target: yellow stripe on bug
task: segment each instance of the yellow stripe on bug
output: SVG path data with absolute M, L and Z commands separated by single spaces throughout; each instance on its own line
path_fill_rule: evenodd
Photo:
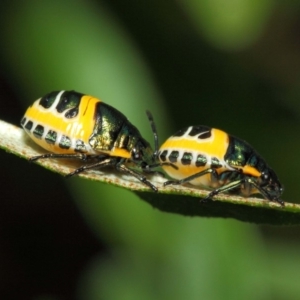
M 131 158 L 131 153 L 125 149 L 119 148 L 113 148 L 109 153 L 110 157 L 111 156 L 126 158 Z
M 69 119 L 64 117 L 63 114 L 52 111 L 48 111 L 47 109 L 42 109 L 38 104 L 39 100 L 35 102 L 33 106 L 29 107 L 25 115 L 25 116 L 34 121 L 43 125 L 47 126 L 53 130 L 61 132 L 71 138 L 74 137 L 81 139 L 85 142 L 88 142 L 88 140 L 93 131 L 95 123 L 95 119 L 94 119 L 96 103 L 101 102 L 99 99 L 89 96 L 83 96 L 80 102 L 78 115 L 74 118 Z
M 93 131 L 95 124 L 95 112 L 96 104 L 102 101 L 98 99 L 90 96 L 83 96 L 80 103 L 79 110 L 79 115 L 78 113 L 79 118 L 76 125 L 69 134 L 74 136 L 74 135 L 78 136 L 81 139 L 87 143 Z
M 250 175 L 255 177 L 259 177 L 261 176 L 261 172 L 260 172 L 255 168 L 248 165 L 245 165 L 242 169 L 244 174 Z
M 187 153 L 190 149 L 192 151 L 196 151 L 200 154 L 203 153 L 223 160 L 229 144 L 228 134 L 220 130 L 216 129 L 211 129 L 211 137 L 205 139 L 201 139 L 193 137 L 186 136 L 182 137 L 173 137 L 169 139 L 161 146 L 161 150 L 166 149 L 184 149 Z

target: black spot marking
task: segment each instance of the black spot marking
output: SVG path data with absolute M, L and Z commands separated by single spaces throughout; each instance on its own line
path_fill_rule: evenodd
M 78 115 L 79 109 L 78 107 L 74 108 L 73 108 L 66 112 L 65 115 L 66 118 L 70 119 L 74 118 Z
M 159 157 L 161 161 L 165 162 L 166 160 L 166 159 L 168 152 L 169 151 L 165 150 L 161 153 L 159 153 Z
M 83 94 L 75 92 L 76 91 L 67 91 L 62 94 L 58 103 L 56 107 L 56 109 L 58 113 L 62 113 L 66 111 L 65 116 L 67 118 L 72 118 L 78 114 L 78 108 Z
M 193 157 L 192 154 L 192 153 L 185 152 L 182 157 L 181 159 L 181 163 L 184 165 L 190 165 Z
M 69 149 L 71 146 L 71 142 L 70 138 L 64 135 L 61 138 L 60 142 L 59 143 L 59 147 L 62 149 Z
M 201 167 L 206 165 L 207 163 L 207 157 L 205 155 L 199 154 L 196 159 L 196 164 L 195 162 L 196 167 Z
M 60 91 L 56 91 L 49 93 L 40 99 L 39 104 L 40 105 L 46 109 L 50 108 L 53 104 L 59 92 Z
M 199 135 L 199 136 L 203 133 L 209 132 L 210 135 L 211 129 L 211 128 L 206 126 L 198 125 L 197 126 L 193 126 L 191 131 L 189 132 L 189 136 L 194 136 Z
M 86 147 L 83 141 L 81 140 L 76 140 L 75 151 L 78 152 L 84 152 L 88 151 L 86 149 Z
M 179 152 L 177 151 L 172 151 L 169 156 L 168 158 L 170 162 L 175 163 L 176 163 L 179 155 Z
M 49 130 L 45 137 L 45 141 L 49 144 L 55 144 L 57 137 L 57 132 L 52 130 Z
M 222 165 L 219 160 L 220 159 L 215 158 L 217 157 L 212 157 L 211 160 L 211 168 L 218 168 L 222 167 Z
M 198 139 L 206 139 L 211 137 L 211 132 L 210 131 L 208 132 L 203 133 L 198 136 Z
M 26 124 L 24 128 L 28 131 L 32 131 L 31 130 L 33 126 L 33 122 L 29 120 Z
M 188 129 L 190 127 L 186 127 L 186 128 L 180 130 L 176 132 L 173 136 L 176 137 L 180 137 L 184 135 Z
M 41 139 L 44 132 L 44 127 L 41 125 L 37 125 L 34 130 L 33 133 L 33 134 L 36 138 Z

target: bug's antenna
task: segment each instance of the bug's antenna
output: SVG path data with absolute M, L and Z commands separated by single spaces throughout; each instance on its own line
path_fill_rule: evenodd
M 146 110 L 146 112 L 148 119 L 150 123 L 154 138 L 154 150 L 153 157 L 155 162 L 158 154 L 158 136 L 157 131 L 153 117 L 150 111 Z

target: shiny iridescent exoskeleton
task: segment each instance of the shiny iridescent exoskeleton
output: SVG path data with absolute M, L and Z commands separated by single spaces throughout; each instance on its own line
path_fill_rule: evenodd
M 113 166 L 119 171 L 129 174 L 135 177 L 155 191 L 158 189 L 140 173 L 128 167 L 126 163 L 130 163 L 135 167 L 139 168 L 143 173 L 148 165 L 153 164 L 153 151 L 150 145 L 141 135 L 137 128 L 129 122 L 127 118 L 118 110 L 96 98 L 73 91 L 56 91 L 50 93 L 34 102 L 27 110 L 21 121 L 21 125 L 30 137 L 39 145 L 51 153 L 33 157 L 32 156 L 31 161 L 44 158 L 62 158 L 86 160 L 95 160 L 90 164 L 84 165 L 68 175 L 69 176 L 80 173 L 88 169 L 95 169 L 109 166 Z
M 206 199 L 211 198 L 221 192 L 231 192 L 248 196 L 259 193 L 266 199 L 280 203 L 283 207 L 284 203 L 280 198 L 283 189 L 274 171 L 269 167 L 261 156 L 247 143 L 220 130 L 200 125 L 198 126 L 192 126 L 182 129 L 165 141 L 159 150 L 158 154 L 158 158 L 161 163 L 163 168 L 169 176 L 175 179 L 166 181 L 164 185 L 189 183 L 206 187 L 213 190 Z M 165 164 L 167 161 L 178 168 Z

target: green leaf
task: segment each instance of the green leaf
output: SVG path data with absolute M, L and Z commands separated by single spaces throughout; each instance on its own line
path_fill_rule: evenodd
M 93 170 L 77 176 L 87 179 L 106 183 L 131 190 L 135 193 L 142 199 L 161 211 L 179 214 L 186 216 L 212 217 L 233 218 L 242 221 L 260 224 L 283 225 L 293 225 L 300 224 L 300 205 L 291 203 L 285 203 L 285 207 L 281 207 L 278 203 L 270 202 L 263 199 L 255 198 L 247 198 L 225 194 L 217 195 L 214 199 L 202 204 L 200 200 L 207 196 L 208 191 L 186 186 L 171 186 L 163 187 L 162 183 L 165 179 L 158 175 L 153 175 L 151 179 L 154 184 L 159 188 L 159 192 L 155 193 L 134 178 L 114 171 L 104 172 L 106 171 Z M 22 129 L 0 120 L 0 147 L 6 151 L 24 158 L 28 159 L 33 156 L 41 154 L 43 150 L 32 142 Z M 38 164 L 52 171 L 65 175 L 69 173 L 80 164 L 80 161 L 76 162 L 72 161 L 46 159 L 38 161 Z

